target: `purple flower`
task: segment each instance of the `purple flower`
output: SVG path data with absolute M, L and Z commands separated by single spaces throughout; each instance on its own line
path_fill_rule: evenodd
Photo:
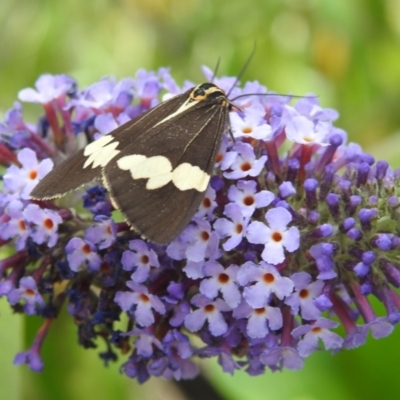
M 262 363 L 269 366 L 274 369 L 278 366 L 280 370 L 282 367 L 293 370 L 300 370 L 303 366 L 304 362 L 301 356 L 299 355 L 297 350 L 291 347 L 287 346 L 288 347 L 278 347 L 267 349 L 261 354 L 260 359 Z
M 294 142 L 307 145 L 312 144 L 317 144 L 325 146 L 329 145 L 325 141 L 327 136 L 331 129 L 331 123 L 323 121 L 318 121 L 316 124 L 306 118 L 302 116 L 297 116 L 290 119 L 286 124 L 285 130 L 288 139 Z
M 70 106 L 79 106 L 88 108 L 99 109 L 111 106 L 115 106 L 123 108 L 127 106 L 130 102 L 132 94 L 133 79 L 129 78 L 122 79 L 121 81 L 117 82 L 114 77 L 106 77 L 85 89 L 78 97 L 78 99 L 70 101 Z
M 218 238 L 215 232 L 211 232 L 211 226 L 207 221 L 200 219 L 196 219 L 194 224 L 188 226 L 182 233 L 178 239 L 174 241 L 168 246 L 167 251 L 170 257 L 179 260 L 185 258 L 189 261 L 196 262 L 201 262 L 206 258 L 215 259 L 218 246 Z
M 223 316 L 222 312 L 231 310 L 229 306 L 224 301 L 220 299 L 213 301 L 201 295 L 193 296 L 192 303 L 199 308 L 195 310 L 190 314 L 185 317 L 185 327 L 192 332 L 196 332 L 202 328 L 206 321 L 208 322 L 209 330 L 213 336 L 219 336 L 224 334 L 228 330 L 228 326 Z
M 255 210 L 256 209 L 268 206 L 274 200 L 275 196 L 272 192 L 265 190 L 257 191 L 257 183 L 251 180 L 247 181 L 239 180 L 236 186 L 234 185 L 230 186 L 228 192 L 228 198 L 240 207 L 244 216 L 248 217 L 252 216 Z
M 261 105 L 257 106 L 245 109 L 243 119 L 235 112 L 230 113 L 230 119 L 233 136 L 236 138 L 243 137 L 248 137 L 259 140 L 268 140 L 271 138 L 272 134 L 271 126 L 265 123 L 264 117 L 265 115 L 265 110 Z
M 262 255 L 263 260 L 272 264 L 279 264 L 285 260 L 284 250 L 285 248 L 288 252 L 292 252 L 298 249 L 300 244 L 300 233 L 298 227 L 291 227 L 287 230 L 287 225 L 291 222 L 292 218 L 291 214 L 285 209 L 281 207 L 277 207 L 268 211 L 265 215 L 265 219 L 268 221 L 269 227 L 258 221 L 253 222 L 249 225 L 246 236 L 250 243 L 263 244 L 265 245 Z
M 53 167 L 53 163 L 50 159 L 46 159 L 40 162 L 38 162 L 36 154 L 34 151 L 28 148 L 23 148 L 18 154 L 18 160 L 22 165 L 21 169 L 14 165 L 10 166 L 4 176 L 4 185 L 6 189 L 12 193 L 18 192 L 23 200 L 30 199 L 29 195 L 32 190 L 37 184 Z
M 18 288 L 12 290 L 8 295 L 8 299 L 10 304 L 14 305 L 21 301 L 25 302 L 24 308 L 26 313 L 29 315 L 36 314 L 36 306 L 43 307 L 45 303 L 41 295 L 39 294 L 35 280 L 31 277 L 27 277 L 21 278 Z
M 292 335 L 296 338 L 302 337 L 298 344 L 299 356 L 306 357 L 318 348 L 318 341 L 321 339 L 327 350 L 337 350 L 341 348 L 344 340 L 338 335 L 328 330 L 338 326 L 338 323 L 329 320 L 321 317 L 316 320 L 312 324 L 299 326 L 292 331 Z
M 237 280 L 244 289 L 243 295 L 248 304 L 254 308 L 260 308 L 269 304 L 271 294 L 274 294 L 281 300 L 290 295 L 293 289 L 294 285 L 291 279 L 281 276 L 277 269 L 273 266 L 262 262 L 258 265 L 251 262 L 248 262 L 242 265 L 237 275 Z
M 23 210 L 23 216 L 26 222 L 31 223 L 30 230 L 30 235 L 36 244 L 40 244 L 47 243 L 48 247 L 52 247 L 56 245 L 58 237 L 57 230 L 58 232 L 58 226 L 62 221 L 60 215 L 53 211 L 48 209 L 41 209 L 38 205 L 34 204 L 30 204 Z
M 160 267 L 157 255 L 154 250 L 150 249 L 146 243 L 141 240 L 134 240 L 129 242 L 129 247 L 132 251 L 128 250 L 123 253 L 122 257 L 121 262 L 123 266 L 124 270 L 130 271 L 135 268 L 135 272 L 131 276 L 132 280 L 137 283 L 141 283 L 145 281 L 149 276 L 151 267 L 156 268 Z
M 116 293 L 115 302 L 120 306 L 123 311 L 129 311 L 134 307 L 133 314 L 138 324 L 144 327 L 150 326 L 155 320 L 153 309 L 160 314 L 165 314 L 165 307 L 161 300 L 157 296 L 150 294 L 145 286 L 139 285 L 129 280 L 126 284 L 132 291 L 126 291 L 124 292 L 120 291 Z
M 246 302 L 243 302 L 235 309 L 233 314 L 235 318 L 245 318 L 248 320 L 246 328 L 246 331 L 250 338 L 255 339 L 264 338 L 270 330 L 279 330 L 282 326 L 282 317 L 281 310 L 277 307 L 266 306 L 257 308 L 250 307 Z
M 227 268 L 225 268 L 220 264 L 214 261 L 215 262 L 208 262 L 204 268 L 204 275 L 211 278 L 202 280 L 200 287 L 200 293 L 212 300 L 216 298 L 220 290 L 223 298 L 230 308 L 234 308 L 241 302 L 241 295 L 236 282 L 236 277 L 239 267 L 235 265 L 231 265 Z
M 7 206 L 5 215 L 9 216 L 9 220 L 0 225 L 0 237 L 5 240 L 10 239 L 16 237 L 16 249 L 21 250 L 25 247 L 26 241 L 29 235 L 28 231 L 23 214 L 23 210 L 24 206 L 23 203 L 17 200 L 12 200 Z
M 223 218 L 218 219 L 214 224 L 214 228 L 218 235 L 221 239 L 226 237 L 230 237 L 223 245 L 224 250 L 229 251 L 236 247 L 242 240 L 246 231 L 249 219 L 244 216 L 239 206 L 234 203 L 230 203 L 226 205 L 224 213 L 230 220 Z
M 44 104 L 56 99 L 61 96 L 66 94 L 74 88 L 76 84 L 74 80 L 66 75 L 59 75 L 43 74 L 35 83 L 36 90 L 31 88 L 21 90 L 18 94 L 18 98 L 22 101 L 38 103 Z
M 201 218 L 205 217 L 210 221 L 214 219 L 214 215 L 213 213 L 217 205 L 216 200 L 215 202 L 216 197 L 216 193 L 214 189 L 210 186 L 209 186 L 201 203 L 199 209 L 195 215 L 194 217 L 197 218 Z
M 314 258 L 316 262 L 316 266 L 320 272 L 317 277 L 319 279 L 324 280 L 336 278 L 337 274 L 334 269 L 335 266 L 332 257 L 334 250 L 333 244 L 329 243 L 320 243 L 310 247 L 310 255 Z
M 232 171 L 228 172 L 224 172 L 224 177 L 230 179 L 236 179 L 243 178 L 249 176 L 255 176 L 259 175 L 264 166 L 268 156 L 262 156 L 257 160 L 252 146 L 246 143 L 239 143 L 234 147 L 233 151 L 229 152 L 229 157 L 226 157 L 223 164 L 221 164 L 222 169 L 228 169 Z
M 65 249 L 67 254 L 67 259 L 70 267 L 72 271 L 77 272 L 85 261 L 87 262 L 89 269 L 94 270 L 98 270 L 100 267 L 102 261 L 100 256 L 96 252 L 95 246 L 91 243 L 80 238 L 72 238 L 67 244 Z
M 115 240 L 116 236 L 116 230 L 114 221 L 104 216 L 99 215 L 93 219 L 99 223 L 94 226 L 87 229 L 85 235 L 85 240 L 86 240 L 98 246 L 99 249 L 103 249 L 107 248 L 113 244 Z
M 17 365 L 28 364 L 30 369 L 33 371 L 40 372 L 42 371 L 44 364 L 42 359 L 40 355 L 37 351 L 30 349 L 30 350 L 23 352 L 18 353 L 15 357 L 14 360 L 14 365 Z
M 291 307 L 292 314 L 297 315 L 300 307 L 302 317 L 307 320 L 315 320 L 320 316 L 321 312 L 314 303 L 315 299 L 320 295 L 324 285 L 324 281 L 313 281 L 310 275 L 305 272 L 300 272 L 292 275 L 290 279 L 294 282 L 295 288 L 295 292 L 285 299 L 285 303 Z
M 130 120 L 129 116 L 124 113 L 119 114 L 117 118 L 114 118 L 113 113 L 104 113 L 106 114 L 101 114 L 96 117 L 94 121 L 94 126 L 100 133 L 104 135 L 109 133 L 128 121 Z M 98 134 L 94 136 L 96 140 L 103 135 Z

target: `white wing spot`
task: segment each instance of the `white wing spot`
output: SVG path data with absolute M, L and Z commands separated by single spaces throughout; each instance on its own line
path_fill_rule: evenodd
M 141 155 L 132 155 L 128 156 L 125 156 L 117 160 L 117 164 L 120 169 L 125 170 L 129 170 L 138 164 L 139 164 L 144 161 L 148 157 Z
M 170 162 L 166 157 L 162 156 L 155 156 L 147 158 L 133 166 L 130 167 L 131 174 L 134 179 L 149 178 L 157 177 L 157 176 L 166 174 L 167 173 L 171 173 L 172 169 L 172 166 Z
M 210 180 L 210 176 L 199 168 L 188 163 L 180 164 L 174 171 L 170 162 L 165 156 L 159 156 L 147 157 L 143 155 L 135 155 L 137 154 L 123 157 L 116 162 L 120 169 L 130 171 L 133 179 L 148 179 L 145 189 L 152 190 L 160 188 L 172 181 L 179 190 L 185 190 L 194 189 L 200 192 L 205 191 Z
M 86 156 L 88 156 L 101 149 L 113 140 L 113 136 L 111 135 L 106 135 L 89 144 L 85 147 L 84 154 Z
M 151 190 L 157 189 L 162 187 L 168 184 L 172 179 L 172 173 L 170 172 L 166 172 L 168 173 L 158 175 L 156 176 L 150 177 L 146 185 L 146 189 Z
M 108 164 L 108 162 L 114 158 L 120 151 L 116 149 L 119 143 L 120 142 L 116 142 L 110 143 L 114 139 L 112 135 L 106 135 L 91 143 L 85 147 L 84 152 L 84 156 L 88 157 L 83 167 L 86 168 L 92 164 L 92 168 L 95 168 L 99 166 L 104 167 Z
M 204 191 L 207 189 L 210 178 L 210 175 L 209 175 L 198 167 L 199 166 L 194 166 L 188 163 L 181 163 L 173 172 L 173 176 L 172 180 L 175 185 L 178 189 L 183 190 L 195 189 L 200 192 Z

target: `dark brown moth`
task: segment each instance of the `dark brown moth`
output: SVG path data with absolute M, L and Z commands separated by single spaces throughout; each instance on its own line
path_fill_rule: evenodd
M 188 224 L 198 208 L 206 192 L 224 131 L 226 130 L 229 120 L 229 113 L 234 106 L 223 90 L 211 83 L 203 83 L 159 105 L 90 144 L 54 168 L 32 191 L 31 197 L 38 200 L 58 198 L 93 180 L 101 178 L 110 195 L 111 200 L 116 209 L 120 210 L 130 225 L 142 236 L 152 242 L 160 244 L 167 244 L 177 237 Z

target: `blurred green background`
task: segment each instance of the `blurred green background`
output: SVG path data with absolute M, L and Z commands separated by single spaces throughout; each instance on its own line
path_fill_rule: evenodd
M 346 130 L 351 141 L 356 141 L 378 158 L 385 158 L 396 167 L 400 166 L 399 144 L 400 140 L 400 0 L 140 0 L 0 0 L 0 118 L 12 104 L 20 89 L 33 85 L 38 76 L 45 72 L 70 74 L 77 79 L 81 88 L 105 75 L 132 76 L 138 68 L 155 69 L 161 66 L 170 66 L 179 84 L 186 78 L 199 83 L 204 80 L 199 67 L 205 63 L 212 68 L 221 57 L 220 74 L 237 74 L 252 51 L 253 43 L 257 41 L 257 52 L 242 80 L 258 80 L 272 90 L 282 93 L 317 93 L 323 106 L 335 108 L 341 113 L 336 125 Z M 119 373 L 117 364 L 105 370 L 95 351 L 85 351 L 77 346 L 74 328 L 66 316 L 53 325 L 44 349 L 45 369 L 41 375 L 31 373 L 24 367 L 12 367 L 14 352 L 27 348 L 39 323 L 35 318 L 23 320 L 11 315 L 3 299 L 0 304 L 0 399 L 48 400 L 59 399 L 178 400 L 188 399 L 174 384 L 155 379 L 140 387 Z M 346 399 L 396 399 L 400 397 L 397 362 L 400 358 L 400 334 L 398 330 L 388 338 L 378 341 L 370 339 L 366 347 L 332 356 L 324 352 L 312 355 L 301 372 L 269 373 L 261 377 L 251 378 L 239 373 L 232 377 L 220 373 L 213 363 L 203 363 L 205 374 L 225 400 Z M 40 108 L 27 107 L 26 115 L 35 118 Z

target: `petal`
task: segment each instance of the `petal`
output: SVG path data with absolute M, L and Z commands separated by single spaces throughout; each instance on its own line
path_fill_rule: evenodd
M 135 261 L 136 261 L 136 257 L 134 253 L 129 250 L 125 250 L 127 251 L 124 251 L 121 259 L 121 263 L 123 267 L 124 270 L 129 271 L 133 269 L 136 264 Z
M 253 221 L 247 228 L 246 237 L 250 243 L 259 244 L 265 244 L 267 241 L 271 231 L 264 223 L 257 221 Z
M 300 233 L 297 227 L 292 227 L 287 230 L 283 236 L 282 244 L 286 249 L 287 251 L 292 252 L 298 249 L 299 248 L 300 240 Z
M 186 315 L 184 322 L 185 327 L 190 331 L 192 332 L 196 332 L 201 329 L 204 324 L 206 320 L 206 316 L 204 312 L 201 310 L 195 310 L 193 313 Z
M 150 271 L 150 267 L 148 266 L 142 265 L 137 268 L 135 272 L 131 275 L 131 279 L 135 282 L 137 283 L 141 283 L 145 281 L 149 276 Z
M 266 336 L 268 332 L 268 329 L 266 321 L 266 316 L 264 315 L 258 315 L 253 313 L 248 320 L 246 331 L 250 337 L 255 339 L 258 338 L 262 338 Z
M 208 316 L 209 328 L 210 332 L 215 336 L 219 336 L 227 332 L 228 328 L 228 326 L 221 313 L 219 312 L 214 312 Z
M 314 335 L 310 334 L 306 334 L 304 338 L 303 339 L 299 341 L 297 348 L 301 357 L 306 357 L 310 355 L 318 346 L 318 337 Z
M 244 288 L 243 296 L 249 305 L 254 308 L 260 308 L 265 306 L 269 304 L 270 290 L 263 284 L 258 283 L 252 286 Z
M 274 292 L 278 298 L 282 300 L 283 298 L 288 296 L 292 293 L 294 286 L 294 285 L 291 279 L 284 277 L 280 277 L 282 278 L 278 279 L 274 286 Z
M 200 284 L 200 293 L 212 300 L 216 297 L 217 297 L 220 286 L 215 278 L 211 278 L 209 279 L 203 279 Z
M 234 283 L 232 283 L 232 284 L 224 286 L 221 289 L 222 294 L 225 301 L 228 305 L 229 307 L 233 308 L 237 307 L 240 303 L 242 298 L 240 291 Z
M 242 222 L 243 220 L 243 215 L 241 211 L 241 209 L 237 204 L 233 203 L 229 203 L 225 206 L 224 213 L 224 214 L 234 222 Z
M 153 294 L 150 298 L 151 303 L 151 307 L 160 314 L 164 314 L 166 311 L 164 303 L 156 296 L 154 295 Z
M 253 263 L 251 262 L 246 262 L 246 263 L 242 265 L 237 274 L 237 282 L 242 286 L 244 286 L 251 282 L 253 282 L 259 279 L 260 275 L 262 274 L 262 270 Z
M 121 291 L 116 293 L 114 300 L 120 307 L 123 311 L 129 311 L 131 307 L 135 304 L 137 300 L 137 296 L 134 293 L 126 291 Z
M 220 238 L 224 238 L 231 235 L 234 229 L 234 225 L 233 222 L 229 221 L 230 220 L 223 218 L 221 218 L 214 222 L 214 228 Z
M 289 278 L 291 278 L 295 285 L 296 290 L 298 291 L 306 287 L 311 281 L 311 275 L 305 272 L 297 272 L 299 273 L 295 273 Z
M 269 241 L 271 242 L 266 243 L 264 249 L 262 253 L 262 257 L 264 261 L 271 264 L 276 265 L 283 262 L 285 259 L 284 250 L 282 245 L 273 241 Z
M 37 157 L 35 152 L 29 148 L 24 148 L 19 152 L 17 157 L 23 166 L 24 169 L 28 169 L 37 168 L 38 164 Z
M 49 173 L 53 168 L 54 164 L 52 160 L 50 159 L 43 159 L 39 164 L 37 168 L 38 176 L 39 181 L 41 179 Z
M 267 307 L 267 315 L 269 328 L 272 330 L 276 330 L 282 328 L 283 324 L 282 314 L 280 309 L 276 307 Z
M 149 303 L 148 302 L 144 303 L 143 302 L 139 302 L 134 313 L 136 320 L 138 324 L 144 327 L 147 327 L 151 325 L 154 321 L 154 316 Z
M 240 244 L 243 238 L 243 235 L 241 234 L 236 234 L 234 235 L 233 235 L 222 245 L 224 249 L 224 250 L 229 251 L 231 250 Z
M 291 222 L 292 218 L 291 214 L 285 208 L 281 207 L 277 207 L 268 211 L 265 215 L 265 217 L 269 225 L 272 230 L 285 230 L 289 222 Z
M 265 207 L 271 204 L 272 201 L 274 200 L 275 196 L 272 192 L 265 190 L 263 190 L 255 194 L 255 200 L 256 206 L 257 208 L 264 207 Z

